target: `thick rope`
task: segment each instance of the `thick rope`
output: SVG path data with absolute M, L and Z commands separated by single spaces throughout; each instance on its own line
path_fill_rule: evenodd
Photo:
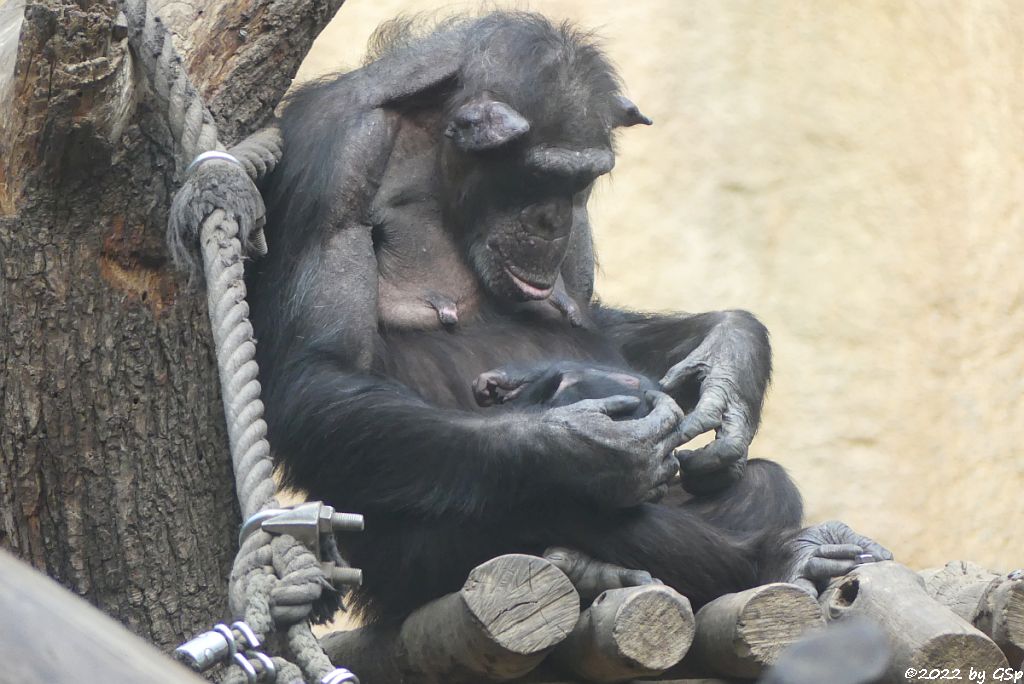
M 207 301 L 217 356 L 225 415 L 236 481 L 236 490 L 244 520 L 265 508 L 278 505 L 274 498 L 276 492 L 269 444 L 265 438 L 266 434 L 255 353 L 254 333 L 248 318 L 241 245 L 238 239 L 238 223 L 226 216 L 222 209 L 216 209 L 205 220 L 200 231 L 200 242 L 206 271 Z
M 161 20 L 151 12 L 147 0 L 124 0 L 124 10 L 128 19 L 129 41 L 149 78 L 154 94 L 166 117 L 176 147 L 174 156 L 180 173 L 198 153 L 217 148 L 217 130 L 213 116 L 204 105 L 198 92 L 190 80 L 174 47 L 171 34 Z
M 229 152 L 240 162 L 210 161 L 195 169 L 175 198 L 169 221 L 169 247 L 177 263 L 193 273 L 195 268 L 192 246 L 198 236 L 204 264 L 208 309 L 214 338 L 237 492 L 243 520 L 266 508 L 279 507 L 263 413 L 254 342 L 243 277 L 243 243 L 259 253 L 267 252 L 262 233 L 264 206 L 254 183 L 272 170 L 282 154 L 280 132 L 269 128 L 250 137 Z M 263 639 L 276 627 L 287 628 L 287 641 L 297 664 L 309 681 L 318 681 L 334 669 L 312 634 L 306 618 L 328 584 L 312 551 L 290 536 L 273 537 L 261 531 L 248 537 L 236 555 L 229 584 L 229 607 Z M 148 77 L 153 93 L 165 116 L 174 144 L 174 156 L 179 177 L 198 154 L 220 148 L 215 121 L 186 72 L 174 48 L 170 32 L 151 11 L 146 0 L 124 0 L 131 44 Z M 296 666 L 277 658 L 278 681 L 298 681 Z
M 217 208 L 203 221 L 200 236 L 206 278 L 208 307 L 216 350 L 238 496 L 244 519 L 266 508 L 279 508 L 263 413 L 252 328 L 248 316 L 238 224 Z M 317 681 L 333 669 L 305 621 L 324 589 L 329 587 L 317 559 L 308 548 L 288 535 L 275 536 L 259 531 L 246 539 L 236 556 L 229 584 L 229 608 L 233 614 L 240 615 L 257 634 L 265 637 L 275 626 L 288 627 L 288 643 L 298 665 L 311 681 Z

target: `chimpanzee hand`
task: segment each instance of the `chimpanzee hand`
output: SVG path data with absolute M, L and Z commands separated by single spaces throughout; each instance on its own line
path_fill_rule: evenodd
M 683 414 L 674 399 L 660 392 L 652 391 L 646 396 L 652 408 L 645 417 L 633 420 L 614 420 L 617 415 L 634 413 L 642 401 L 637 397 L 620 396 L 583 400 L 567 406 L 544 410 L 538 414 L 520 414 L 519 418 L 527 433 L 525 447 L 540 456 L 537 466 L 554 481 L 562 483 L 593 500 L 614 507 L 628 507 L 661 498 L 679 469 L 672 450 L 679 445 L 678 430 Z
M 893 559 L 893 554 L 873 540 L 856 532 L 844 523 L 832 520 L 805 529 L 785 546 L 791 556 L 789 577 L 785 581 L 798 585 L 816 597 L 832 579 L 846 574 L 856 566 L 865 563 Z
M 770 352 L 763 326 L 749 315 L 729 317 L 710 330 L 701 343 L 681 361 L 670 368 L 660 382 L 662 389 L 674 395 L 688 382 L 699 382 L 699 398 L 693 410 L 688 413 L 680 429 L 680 439 L 682 444 L 709 430 L 716 430 L 715 441 L 700 449 L 678 451 L 683 487 L 692 494 L 713 493 L 740 479 L 745 467 L 749 445 L 757 429 L 762 401 L 770 369 Z

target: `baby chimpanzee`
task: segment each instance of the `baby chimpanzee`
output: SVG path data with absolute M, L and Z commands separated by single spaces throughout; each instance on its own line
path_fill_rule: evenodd
M 651 409 L 646 392 L 660 389 L 649 378 L 631 371 L 604 365 L 569 361 L 562 361 L 537 367 L 508 365 L 480 374 L 476 379 L 473 387 L 476 400 L 480 406 L 507 405 L 518 408 L 552 408 L 565 406 L 587 399 L 601 399 L 614 396 L 624 397 L 620 411 L 615 412 L 612 417 L 617 420 L 645 417 Z

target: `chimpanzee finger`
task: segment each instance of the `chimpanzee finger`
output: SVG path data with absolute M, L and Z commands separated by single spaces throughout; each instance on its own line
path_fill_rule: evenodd
M 623 587 L 640 586 L 655 584 L 662 583 L 651 576 L 650 572 L 639 570 L 631 570 L 620 568 L 620 582 Z
M 677 460 L 672 452 L 669 449 L 658 466 L 655 482 L 657 486 L 667 486 L 673 482 L 678 476 L 680 468 Z
M 652 436 L 660 442 L 663 438 L 670 437 L 674 440 L 680 424 L 684 419 L 684 413 L 673 398 L 662 392 L 650 390 L 645 393 L 645 398 L 651 409 L 647 416 L 638 419 L 652 426 L 656 426 L 652 431 Z
M 893 559 L 893 553 L 870 538 L 858 533 L 841 521 L 831 520 L 817 526 L 828 531 L 830 537 L 837 542 L 855 544 L 861 548 L 863 553 L 869 554 L 879 561 Z
M 862 536 L 861 540 L 859 544 L 863 549 L 864 553 L 870 554 L 877 561 L 890 561 L 894 559 L 893 553 L 884 547 L 869 538 Z
M 679 437 L 681 445 L 688 442 L 699 435 L 721 426 L 723 414 L 725 409 L 725 400 L 714 393 L 705 393 L 701 398 L 692 412 L 685 417 L 679 428 Z
M 577 402 L 566 407 L 574 411 L 597 412 L 613 418 L 619 416 L 627 416 L 633 414 L 641 404 L 640 398 L 623 395 L 614 395 L 600 399 L 588 399 Z
M 856 560 L 858 556 L 864 554 L 865 550 L 860 546 L 856 544 L 822 544 L 815 549 L 815 555 L 822 558 L 841 560 Z
M 857 561 L 853 560 L 841 560 L 812 557 L 807 562 L 804 572 L 805 575 L 813 579 L 824 580 L 845 575 L 858 565 Z
M 665 391 L 671 391 L 675 389 L 686 380 L 703 372 L 704 367 L 700 364 L 696 362 L 689 362 L 683 361 L 671 367 L 659 382 L 659 386 Z

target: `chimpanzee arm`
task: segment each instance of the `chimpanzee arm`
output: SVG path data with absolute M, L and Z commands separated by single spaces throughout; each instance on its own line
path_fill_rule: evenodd
M 672 454 L 682 413 L 668 396 L 656 393 L 653 412 L 641 420 L 615 421 L 612 417 L 635 410 L 640 399 L 617 397 L 588 401 L 537 413 L 489 416 L 432 406 L 405 387 L 371 371 L 377 343 L 377 273 L 370 225 L 362 212 L 360 195 L 348 189 L 348 176 L 339 176 L 336 206 L 326 214 L 337 221 L 324 229 L 328 236 L 312 234 L 296 255 L 271 254 L 278 264 L 263 267 L 278 284 L 275 307 L 258 302 L 253 314 L 260 335 L 259 358 L 263 374 L 270 441 L 282 460 L 287 481 L 333 503 L 362 512 L 405 512 L 425 516 L 460 513 L 483 517 L 504 514 L 528 498 L 561 491 L 582 495 L 609 506 L 630 506 L 649 498 L 670 481 L 677 467 Z
M 742 475 L 749 445 L 759 425 L 763 400 L 771 374 L 771 354 L 767 331 L 756 318 L 743 310 L 686 315 L 652 315 L 617 310 L 596 306 L 591 310 L 597 325 L 616 341 L 628 363 L 653 378 L 661 378 L 661 385 L 688 413 L 681 426 L 681 439 L 685 442 L 708 430 L 716 430 L 716 440 L 697 451 L 679 452 L 685 487 L 695 494 L 719 490 Z
M 332 349 L 330 335 L 320 335 L 285 361 L 284 370 L 268 377 L 267 414 L 272 444 L 284 457 L 286 479 L 318 496 L 360 512 L 412 513 L 425 516 L 458 513 L 482 517 L 504 515 L 527 500 L 557 492 L 575 492 L 614 507 L 636 504 L 666 485 L 677 469 L 671 453 L 682 412 L 667 395 L 657 395 L 652 413 L 642 420 L 615 422 L 612 416 L 635 410 L 639 399 L 618 397 L 586 401 L 536 414 L 509 413 L 491 417 L 429 405 L 402 386 L 355 368 L 349 355 Z

